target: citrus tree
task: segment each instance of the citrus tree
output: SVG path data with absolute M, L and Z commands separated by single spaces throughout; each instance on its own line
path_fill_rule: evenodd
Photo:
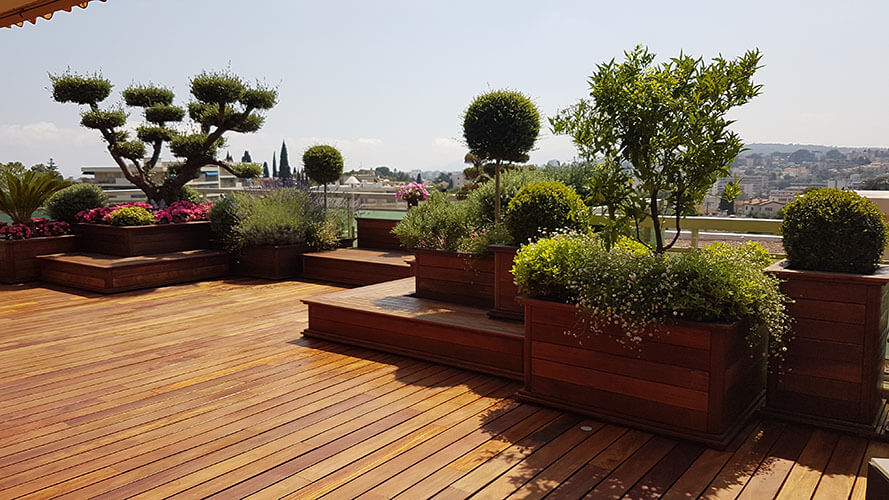
M 224 135 L 229 132 L 247 133 L 259 130 L 265 120 L 261 112 L 273 108 L 277 101 L 277 91 L 260 85 L 249 87 L 238 76 L 225 72 L 204 72 L 190 79 L 190 90 L 194 100 L 187 105 L 187 114 L 195 126 L 190 130 L 179 130 L 172 125 L 182 122 L 186 115 L 186 109 L 173 104 L 175 95 L 172 90 L 154 85 L 134 85 L 124 90 L 121 95 L 126 106 L 140 109 L 145 121 L 136 129 L 134 138 L 126 129 L 128 114 L 122 107 L 99 107 L 111 95 L 112 83 L 100 75 L 81 75 L 70 73 L 51 75 L 53 98 L 57 102 L 79 104 L 87 108 L 81 115 L 81 125 L 100 132 L 109 152 L 127 180 L 143 191 L 152 204 L 162 206 L 178 200 L 183 185 L 199 176 L 201 167 L 213 164 L 240 177 L 259 177 L 262 172 L 261 167 L 253 163 L 237 163 L 216 159 L 218 151 L 224 144 Z M 155 170 L 164 146 L 168 146 L 173 155 L 181 161 L 163 173 Z
M 733 122 L 725 116 L 732 109 L 748 102 L 760 92 L 762 86 L 752 82 L 762 56 L 758 50 L 752 50 L 733 60 L 717 57 L 709 62 L 683 54 L 660 64 L 654 64 L 655 55 L 640 45 L 625 54 L 626 60 L 620 64 L 612 60 L 599 66 L 589 80 L 590 96 L 559 112 L 550 122 L 554 133 L 569 135 L 584 157 L 603 159 L 604 179 L 622 179 L 633 186 L 624 197 L 602 200 L 615 207 L 629 207 L 629 215 L 635 224 L 637 238 L 642 218 L 652 218 L 655 241 L 650 249 L 661 254 L 673 246 L 678 238 L 682 216 L 693 214 L 696 206 L 716 180 L 729 174 L 730 165 L 743 149 L 742 140 L 729 127 Z M 664 240 L 662 215 L 675 219 L 676 234 L 669 243 Z M 632 201 L 633 196 L 643 204 Z
M 539 134 L 540 126 L 540 116 L 536 107 L 530 99 L 519 92 L 508 90 L 498 90 L 483 94 L 477 97 L 465 112 L 463 122 L 464 139 L 473 156 L 472 163 L 481 165 L 487 162 L 494 162 L 495 197 L 494 216 L 496 222 L 500 222 L 500 173 L 503 162 L 525 162 L 529 159 L 527 154 L 533 147 Z

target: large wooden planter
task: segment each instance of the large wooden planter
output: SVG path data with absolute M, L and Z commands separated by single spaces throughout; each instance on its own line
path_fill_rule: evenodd
M 788 354 L 783 374 L 770 375 L 768 384 L 767 411 L 774 416 L 842 430 L 870 432 L 874 430 L 880 407 L 889 310 L 889 267 L 883 266 L 873 275 L 787 270 L 785 261 L 770 267 L 766 270 L 782 280 L 781 290 L 794 301 L 787 310 L 795 320 L 794 328 L 795 338 L 788 343 Z
M 309 251 L 305 245 L 298 244 L 296 245 L 273 245 L 251 246 L 242 249 L 235 265 L 235 269 L 238 274 L 245 276 L 274 280 L 288 279 L 298 276 L 302 271 L 302 254 Z
M 493 245 L 488 248 L 494 254 L 494 305 L 489 314 L 490 318 L 517 321 L 522 321 L 524 317 L 524 307 L 517 302 L 518 289 L 511 271 L 513 266 L 518 247 L 503 245 Z
M 40 255 L 69 252 L 76 248 L 77 235 L 63 235 L 62 236 L 40 237 L 22 240 L 0 240 L 0 282 L 7 283 L 18 283 L 40 279 L 40 274 L 39 262 L 36 257 Z
M 79 248 L 86 252 L 123 256 L 139 256 L 209 248 L 211 236 L 210 223 L 205 221 L 176 224 L 162 224 L 143 226 L 115 226 L 103 224 L 76 224 L 75 231 L 80 235 Z
M 629 349 L 607 335 L 569 335 L 579 328 L 578 309 L 571 305 L 519 297 L 525 308 L 525 384 L 519 394 L 522 399 L 588 415 L 617 423 L 722 448 L 734 438 L 764 398 L 766 379 L 765 336 L 753 353 L 748 347 L 741 323 L 729 324 L 680 322 L 669 326 L 656 340 L 646 339 L 639 350 Z
M 421 250 L 414 250 L 415 259 L 413 263 L 417 297 L 473 306 L 488 309 L 494 305 L 494 260 L 490 256 L 481 257 L 453 252 Z
M 386 250 L 403 250 L 403 248 L 398 240 L 391 232 L 394 227 L 398 224 L 398 220 L 368 218 L 356 218 L 357 226 L 357 239 L 359 248 L 377 249 Z

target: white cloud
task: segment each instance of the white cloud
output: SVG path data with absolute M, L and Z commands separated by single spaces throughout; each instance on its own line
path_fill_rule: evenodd
M 444 148 L 453 149 L 465 149 L 465 146 L 459 142 L 453 139 L 447 138 L 435 138 L 433 142 L 435 146 Z
M 383 143 L 384 142 L 380 139 L 376 138 L 358 138 L 357 141 L 359 144 L 370 145 L 382 145 Z

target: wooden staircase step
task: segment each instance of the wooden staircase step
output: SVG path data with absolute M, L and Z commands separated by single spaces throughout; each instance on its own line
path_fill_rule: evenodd
M 390 281 L 410 277 L 412 273 L 411 266 L 406 260 L 411 259 L 412 255 L 407 252 L 392 250 L 375 250 L 356 248 L 346 248 L 328 251 L 307 253 L 302 255 L 303 263 L 303 278 L 331 282 L 348 285 L 361 286 Z
M 113 293 L 223 277 L 229 272 L 229 256 L 224 252 L 213 250 L 200 249 L 142 256 L 123 257 L 93 253 L 68 253 L 47 255 L 38 257 L 42 281 L 103 293 Z
M 414 297 L 414 278 L 407 278 L 313 297 L 302 301 L 309 306 L 309 328 L 305 331 L 305 335 L 423 359 L 518 380 L 522 380 L 524 324 L 493 320 L 488 317 L 486 309 Z

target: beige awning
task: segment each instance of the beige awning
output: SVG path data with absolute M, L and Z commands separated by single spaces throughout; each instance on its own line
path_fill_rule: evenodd
M 0 0 L 0 28 L 6 28 L 14 25 L 21 26 L 26 22 L 36 23 L 38 18 L 50 19 L 56 11 L 63 10 L 70 12 L 75 5 L 81 8 L 86 8 L 89 1 L 77 0 Z

